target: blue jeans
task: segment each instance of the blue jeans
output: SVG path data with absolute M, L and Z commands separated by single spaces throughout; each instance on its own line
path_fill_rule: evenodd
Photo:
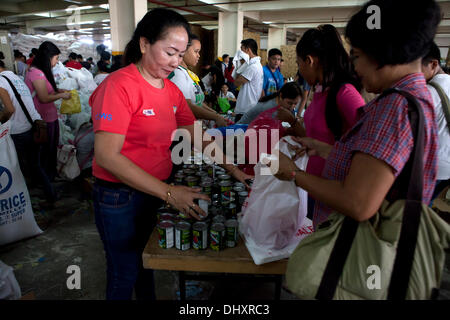
M 104 245 L 107 264 L 107 281 L 106 300 L 131 300 L 134 288 L 137 300 L 155 300 L 153 270 L 143 268 L 142 253 L 156 223 L 156 210 L 162 204 L 161 200 L 143 193 L 124 185 L 110 187 L 96 182 L 93 188 L 93 199 L 96 225 Z

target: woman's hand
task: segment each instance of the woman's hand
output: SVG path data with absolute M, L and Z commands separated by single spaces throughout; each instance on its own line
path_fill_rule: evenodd
M 231 175 L 236 179 L 242 183 L 248 188 L 250 188 L 251 187 L 247 184 L 246 180 L 255 178 L 253 177 L 255 176 L 251 176 L 245 173 L 237 167 L 234 167 L 230 172 Z
M 211 201 L 209 197 L 205 194 L 201 194 L 201 188 L 192 188 L 184 186 L 170 186 L 170 191 L 171 195 L 168 199 L 169 204 L 187 216 L 189 215 L 198 220 L 200 220 L 200 216 L 204 216 L 208 215 L 193 201 L 196 199 L 202 199 L 207 201 Z
M 221 115 L 217 114 L 217 118 L 215 120 L 217 127 L 224 127 L 228 125 L 228 121 L 223 117 Z
M 279 151 L 278 168 L 278 169 L 275 173 L 274 170 L 275 168 L 276 170 L 276 164 L 274 168 L 273 167 L 276 161 L 272 161 L 268 164 L 271 169 L 272 172 L 278 179 L 288 181 L 292 181 L 295 177 L 295 173 L 301 170 L 296 166 L 295 162 L 283 153 Z
M 67 100 L 71 98 L 71 92 L 69 91 L 67 92 L 65 92 L 59 93 L 59 95 L 62 99 Z
M 333 146 L 315 139 L 307 137 L 300 138 L 298 137 L 292 137 L 294 141 L 298 142 L 304 147 L 300 148 L 306 151 L 309 156 L 319 156 L 325 159 L 327 159 L 329 154 L 332 150 Z
M 276 118 L 279 120 L 283 122 L 288 122 L 292 127 L 296 120 L 294 115 L 288 109 L 281 107 L 280 107 L 277 109 Z

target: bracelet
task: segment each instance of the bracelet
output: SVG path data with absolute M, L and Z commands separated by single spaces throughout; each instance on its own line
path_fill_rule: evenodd
M 296 177 L 297 173 L 301 171 L 300 169 L 296 169 L 292 171 L 291 175 L 292 177 L 292 181 L 294 181 Z
M 166 191 L 167 197 L 165 203 L 167 205 L 169 205 L 169 198 L 170 198 L 172 197 L 170 189 L 171 185 L 169 185 L 167 192 Z

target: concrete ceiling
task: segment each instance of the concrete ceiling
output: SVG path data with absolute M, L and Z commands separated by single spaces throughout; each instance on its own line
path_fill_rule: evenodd
M 254 31 L 266 34 L 269 28 L 287 28 L 289 39 L 294 40 L 308 29 L 324 23 L 331 23 L 342 31 L 351 15 L 356 12 L 367 0 L 165 0 L 148 0 L 148 9 L 165 6 L 172 7 L 185 16 L 189 22 L 198 24 L 208 29 L 216 29 L 218 24 L 218 12 L 228 12 L 243 11 L 245 19 L 244 26 Z M 69 6 L 74 5 L 81 7 L 81 14 L 80 19 L 81 25 L 79 33 L 84 34 L 109 33 L 109 9 L 107 0 L 0 0 L 0 29 L 7 29 L 13 32 L 33 33 L 64 32 L 69 32 L 73 11 L 68 11 Z M 446 47 L 450 46 L 450 0 L 437 0 L 441 6 L 443 19 L 439 27 L 436 39 L 439 46 Z M 76 30 L 71 32 L 77 34 Z

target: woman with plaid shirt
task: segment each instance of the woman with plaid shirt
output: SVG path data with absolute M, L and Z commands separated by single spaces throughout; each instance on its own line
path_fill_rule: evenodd
M 358 121 L 334 146 L 309 138 L 300 138 L 296 139 L 305 147 L 298 150 L 299 155 L 306 150 L 309 155 L 318 155 L 327 160 L 321 177 L 310 175 L 298 169 L 292 160 L 280 153 L 279 171 L 276 175 L 279 179 L 286 180 L 295 179 L 296 185 L 308 191 L 317 201 L 315 207 L 313 221 L 314 227 L 327 219 L 331 211 L 337 211 L 358 221 L 365 221 L 372 217 L 378 210 L 385 198 L 393 199 L 392 185 L 401 172 L 410 156 L 414 143 L 408 116 L 408 101 L 401 95 L 394 93 L 380 99 L 376 99 L 358 110 Z M 352 46 L 352 60 L 363 85 L 368 92 L 381 93 L 387 89 L 395 87 L 410 93 L 416 98 L 423 109 L 425 120 L 424 181 L 422 202 L 428 203 L 431 199 L 435 183 L 437 168 L 437 132 L 434 119 L 433 102 L 426 86 L 426 82 L 421 70 L 421 59 L 429 49 L 440 20 L 440 9 L 435 0 L 427 0 L 411 3 L 406 1 L 372 0 L 364 5 L 362 9 L 352 17 L 346 28 L 346 35 Z M 367 12 L 367 8 L 373 5 L 379 6 L 381 15 L 380 26 L 371 29 L 369 25 L 373 14 Z

